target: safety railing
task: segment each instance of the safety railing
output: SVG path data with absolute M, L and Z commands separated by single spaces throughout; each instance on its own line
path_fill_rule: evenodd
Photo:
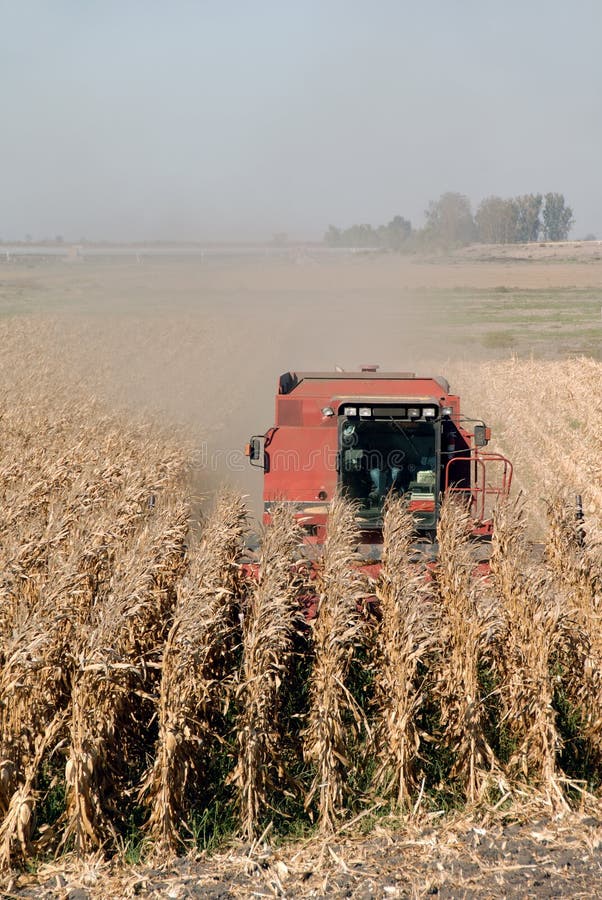
M 483 453 L 475 451 L 465 455 L 454 457 L 448 461 L 445 470 L 445 493 L 465 494 L 470 500 L 472 517 L 480 522 L 486 521 L 486 509 L 490 501 L 495 501 L 502 497 L 508 496 L 512 482 L 513 470 L 512 462 L 502 455 L 495 453 Z M 470 465 L 470 485 L 462 485 L 459 479 L 453 480 L 454 468 L 458 469 L 460 463 Z M 488 479 L 494 466 L 498 468 L 498 477 L 493 485 Z

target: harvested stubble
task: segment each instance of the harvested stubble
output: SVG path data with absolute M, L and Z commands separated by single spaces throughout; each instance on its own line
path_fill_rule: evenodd
M 484 638 L 492 623 L 489 609 L 479 602 L 476 584 L 472 574 L 474 566 L 470 543 L 471 519 L 465 503 L 450 495 L 443 499 L 437 531 L 438 557 L 433 574 L 434 601 L 439 613 L 438 653 L 435 665 L 435 694 L 439 702 L 443 743 L 453 752 L 454 764 L 451 773 L 468 801 L 473 802 L 483 795 L 490 782 L 495 765 L 494 755 L 486 737 L 485 716 L 479 681 L 479 669 L 484 657 Z
M 299 617 L 298 596 L 300 579 L 294 570 L 301 537 L 300 527 L 288 505 L 276 503 L 271 506 L 271 523 L 264 529 L 261 549 L 258 580 L 248 599 L 243 626 L 243 659 L 237 698 L 239 709 L 236 723 L 238 750 L 236 767 L 233 773 L 241 831 L 249 839 L 256 837 L 262 816 L 270 806 L 270 794 L 285 786 L 286 774 L 281 749 L 283 724 L 279 718 L 281 688 L 289 682 L 292 644 Z
M 552 659 L 560 638 L 562 613 L 558 597 L 551 593 L 546 573 L 540 571 L 530 563 L 526 533 L 527 525 L 524 504 L 520 498 L 513 502 L 500 505 L 496 510 L 491 559 L 491 585 L 499 611 L 500 621 L 494 652 L 502 709 L 501 724 L 506 728 L 514 748 L 508 767 L 509 774 L 541 789 L 555 802 L 563 799 L 558 780 L 557 758 L 560 742 L 553 705 L 554 691 Z
M 306 808 L 310 807 L 317 794 L 318 819 L 319 829 L 324 832 L 333 830 L 342 813 L 351 767 L 350 753 L 351 733 L 358 722 L 358 707 L 345 684 L 355 652 L 361 640 L 362 627 L 358 611 L 358 600 L 366 591 L 360 574 L 353 562 L 359 537 L 353 504 L 339 496 L 331 503 L 328 519 L 326 539 L 318 577 L 318 608 L 313 630 L 314 659 L 310 679 L 310 704 L 307 728 L 304 735 L 304 753 L 306 760 L 314 766 L 315 775 L 306 799 Z
M 397 809 L 410 807 L 416 786 L 416 765 L 419 752 L 420 740 L 417 718 L 423 699 L 423 685 L 418 669 L 434 639 L 434 616 L 423 573 L 411 562 L 412 546 L 415 539 L 415 521 L 402 497 L 390 495 L 384 511 L 382 568 L 376 590 L 380 611 L 373 654 L 376 714 L 375 731 L 377 765 L 373 780 L 374 788 Z
M 238 640 L 238 617 L 242 588 L 238 563 L 247 522 L 246 508 L 241 497 L 225 492 L 218 496 L 212 511 L 203 525 L 202 540 L 190 549 L 188 571 L 179 585 L 174 617 L 164 649 L 158 709 L 159 731 L 154 764 L 147 777 L 143 792 L 151 809 L 147 829 L 159 853 L 175 851 L 182 846 L 183 832 L 190 809 L 190 798 L 199 795 L 207 768 L 207 760 L 219 736 L 220 719 L 229 704 L 234 679 L 235 645 Z

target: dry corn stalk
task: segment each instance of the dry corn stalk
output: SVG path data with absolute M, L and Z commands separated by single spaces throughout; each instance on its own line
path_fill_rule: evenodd
M 83 640 L 74 652 L 74 674 L 71 695 L 70 753 L 66 771 L 67 791 L 67 821 L 62 842 L 73 840 L 74 849 L 81 854 L 116 840 L 113 819 L 118 819 L 117 810 L 111 803 L 124 766 L 128 763 L 125 735 L 131 734 L 134 728 L 132 697 L 147 686 L 147 662 L 159 643 L 165 639 L 164 629 L 175 584 L 182 573 L 184 564 L 184 542 L 188 526 L 188 505 L 177 503 L 158 511 L 117 561 L 114 575 L 117 586 L 95 612 L 95 620 L 82 635 Z
M 342 497 L 337 497 L 331 504 L 327 524 L 327 533 L 318 578 L 318 608 L 313 630 L 314 661 L 310 679 L 310 706 L 307 727 L 304 734 L 304 757 L 314 766 L 315 775 L 305 803 L 308 809 L 316 796 L 320 831 L 332 831 L 343 810 L 345 791 L 351 765 L 349 757 L 351 729 L 357 724 L 357 708 L 345 684 L 356 648 L 360 642 L 362 629 L 358 609 L 358 600 L 362 593 L 363 580 L 355 564 L 354 554 L 359 538 L 354 505 Z
M 35 603 L 27 611 L 25 602 L 21 607 L 22 614 L 13 618 L 13 634 L 4 644 L 4 658 L 0 660 L 0 772 L 0 814 L 9 815 L 10 794 L 23 790 L 27 781 L 34 785 L 42 759 L 37 748 L 49 746 L 45 736 L 50 732 L 68 701 L 68 663 L 64 652 L 67 629 L 64 607 L 69 596 L 76 596 L 82 587 L 82 578 L 69 571 L 57 574 L 53 583 L 41 584 Z
M 602 759 L 602 563 L 601 548 L 592 541 L 575 509 L 573 499 L 563 494 L 548 503 L 549 526 L 545 551 L 546 562 L 555 590 L 560 593 L 565 611 L 562 620 L 562 649 L 566 680 L 565 686 L 571 703 L 581 713 L 583 733 L 597 757 Z
M 490 624 L 477 597 L 477 586 L 472 573 L 474 566 L 470 542 L 471 518 L 466 504 L 449 494 L 443 499 L 437 531 L 438 557 L 433 576 L 434 599 L 440 618 L 440 648 L 435 689 L 439 700 L 444 741 L 454 754 L 452 777 L 457 779 L 467 799 L 472 802 L 481 797 L 488 784 L 495 764 L 494 755 L 485 736 L 485 719 L 479 683 L 479 666 L 483 656 L 483 638 Z
M 3 440 L 0 464 L 0 572 L 0 814 L 8 829 L 16 800 L 28 781 L 34 786 L 42 762 L 37 747 L 49 749 L 44 737 L 59 712 L 67 708 L 80 663 L 77 651 L 103 614 L 111 588 L 114 592 L 123 573 L 115 572 L 114 559 L 150 516 L 149 499 L 167 486 L 177 493 L 177 481 L 183 469 L 183 453 L 154 446 L 146 434 L 135 435 L 110 418 L 99 422 L 89 404 L 70 404 L 58 420 L 52 418 L 53 402 L 44 400 L 44 415 L 38 418 L 34 401 L 28 408 L 29 420 L 4 415 L 9 440 Z M 163 608 L 147 634 L 152 644 L 158 630 L 165 629 Z M 70 784 L 75 774 L 72 762 L 68 775 Z M 38 432 L 44 435 L 43 443 L 35 439 Z
M 294 569 L 301 537 L 300 527 L 287 504 L 273 503 L 271 509 L 271 522 L 263 531 L 258 580 L 249 597 L 244 619 L 242 667 L 237 695 L 240 711 L 237 720 L 238 757 L 233 779 L 236 789 L 241 831 L 249 839 L 255 837 L 263 815 L 270 805 L 270 795 L 286 778 L 282 757 L 279 713 L 281 689 L 288 681 L 293 636 L 299 619 L 297 599 L 299 580 Z
M 422 687 L 417 668 L 432 642 L 434 633 L 432 607 L 426 596 L 424 575 L 411 560 L 412 546 L 415 536 L 415 521 L 402 497 L 390 494 L 384 513 L 382 567 L 377 587 L 380 612 L 374 654 L 374 671 L 377 718 L 375 732 L 377 751 L 377 763 L 373 785 L 398 808 L 408 807 L 416 784 L 416 764 L 420 744 L 419 729 L 416 721 L 422 698 Z
M 151 508 L 166 491 L 177 505 L 184 465 L 183 447 L 155 435 L 147 425 L 134 425 L 103 411 L 98 404 L 79 394 L 75 385 L 46 378 L 40 353 L 35 351 L 30 324 L 18 337 L 23 353 L 7 364 L 6 343 L 0 361 L 3 386 L 11 385 L 0 399 L 2 430 L 0 460 L 0 827 L 7 853 L 27 849 L 24 821 L 36 798 L 38 775 L 53 750 L 47 738 L 55 721 L 63 721 L 64 734 L 83 729 L 81 755 L 67 763 L 68 797 L 72 799 L 77 781 L 84 796 L 87 776 L 93 784 L 99 776 L 93 752 L 88 754 L 86 740 L 103 729 L 84 732 L 97 698 L 100 718 L 109 692 L 115 687 L 111 708 L 120 707 L 102 749 L 111 763 L 137 753 L 152 716 L 152 705 L 143 696 L 154 684 L 158 650 L 165 636 L 171 602 L 170 570 L 180 566 L 182 547 L 175 551 L 168 532 L 151 589 L 157 602 L 152 620 L 146 622 L 132 595 L 132 614 L 126 626 L 127 641 L 111 641 L 120 629 L 114 599 L 131 593 L 131 575 L 149 547 L 143 546 L 152 536 L 145 526 L 154 515 Z M 133 787 L 125 782 L 122 768 L 108 770 L 107 795 L 112 800 Z M 61 711 L 76 712 L 68 727 L 60 717 Z M 105 634 L 98 646 L 90 647 L 99 632 Z M 140 694 L 125 688 L 127 680 Z
M 241 496 L 223 492 L 218 497 L 212 512 L 205 524 L 202 542 L 189 552 L 189 569 L 179 586 L 174 619 L 164 650 L 158 711 L 159 733 L 154 764 L 141 791 L 151 808 L 148 830 L 159 852 L 175 852 L 181 845 L 183 828 L 189 808 L 189 798 L 203 776 L 220 715 L 228 704 L 234 661 L 234 645 L 237 639 L 237 611 L 241 593 L 239 559 L 246 525 L 246 509 Z
M 454 377 L 463 383 L 461 393 L 466 403 L 493 425 L 498 446 L 514 462 L 516 479 L 527 493 L 530 503 L 531 528 L 544 537 L 545 509 L 539 498 L 554 495 L 560 486 L 577 485 L 582 491 L 589 531 L 602 526 L 602 433 L 600 427 L 600 397 L 602 393 L 602 362 L 587 357 L 575 357 L 570 359 L 538 360 L 515 359 L 482 363 L 476 378 L 474 363 L 469 364 Z
M 54 742 L 63 725 L 64 715 L 59 712 L 48 726 L 44 734 L 37 737 L 32 755 L 27 764 L 22 782 L 11 794 L 0 828 L 0 869 L 9 868 L 16 853 L 24 860 L 31 854 L 31 839 L 34 823 L 34 814 L 37 797 L 35 782 L 39 772 L 40 765 L 48 749 Z
M 556 725 L 556 716 L 552 705 L 554 689 L 551 671 L 551 659 L 557 640 L 561 613 L 558 599 L 551 595 L 545 577 L 531 565 L 526 537 L 527 525 L 524 504 L 520 499 L 500 505 L 495 512 L 491 560 L 491 585 L 499 605 L 502 622 L 495 655 L 503 713 L 502 721 L 516 747 L 508 764 L 511 775 L 519 776 L 540 788 L 552 799 L 561 800 L 561 793 L 558 787 L 556 759 L 560 741 Z

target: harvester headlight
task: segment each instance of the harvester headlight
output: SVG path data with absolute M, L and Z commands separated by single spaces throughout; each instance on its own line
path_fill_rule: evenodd
M 442 416 L 446 416 L 449 417 L 451 416 L 453 411 L 452 407 L 446 406 L 448 407 L 443 407 L 441 411 Z
M 430 419 L 435 418 L 436 412 L 435 408 L 431 407 L 425 407 L 423 410 L 423 415 L 425 419 Z
M 409 407 L 407 411 L 408 418 L 413 419 L 419 418 L 421 416 L 421 412 L 420 408 L 414 407 Z
M 360 407 L 359 410 L 359 416 L 362 418 L 367 418 L 372 416 L 372 409 L 369 407 Z
M 334 411 L 332 407 L 326 406 L 321 409 L 321 412 L 324 417 L 330 417 L 334 416 Z
M 346 417 L 353 417 L 357 415 L 357 407 L 350 406 L 346 406 L 345 408 L 344 406 L 343 412 Z

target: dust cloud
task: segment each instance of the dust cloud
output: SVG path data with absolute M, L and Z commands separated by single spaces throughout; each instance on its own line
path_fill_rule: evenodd
M 35 306 L 36 319 L 45 321 L 45 351 L 55 367 L 59 358 L 69 377 L 109 403 L 154 417 L 163 424 L 184 427 L 194 443 L 199 489 L 209 489 L 225 481 L 248 493 L 257 511 L 261 488 L 261 474 L 250 468 L 242 452 L 249 435 L 264 432 L 273 422 L 277 376 L 286 370 L 357 368 L 360 363 L 376 362 L 384 369 L 428 369 L 437 354 L 435 343 L 436 326 L 419 291 L 399 287 L 369 262 L 205 264 L 184 260 L 149 260 L 101 264 L 88 262 L 36 268 L 25 287 Z

